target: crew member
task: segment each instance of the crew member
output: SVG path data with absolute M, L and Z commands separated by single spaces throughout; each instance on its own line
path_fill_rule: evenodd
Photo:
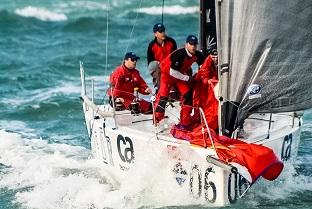
M 165 30 L 165 26 L 161 23 L 156 23 L 153 28 L 154 36 L 154 40 L 151 41 L 148 47 L 147 54 L 147 59 L 148 65 L 153 61 L 158 61 L 160 64 L 164 58 L 178 48 L 175 40 L 172 38 L 166 35 Z
M 199 65 L 203 64 L 204 59 L 203 55 L 197 50 L 198 38 L 194 35 L 189 35 L 186 40 L 185 47 L 177 50 L 172 53 L 165 58 L 161 64 L 161 71 L 160 88 L 156 98 L 155 105 L 155 123 L 157 123 L 164 118 L 165 111 L 165 107 L 168 100 L 168 96 L 171 88 L 174 84 L 176 86 L 181 95 L 182 103 L 180 115 L 180 125 L 187 128 L 189 124 L 191 116 L 190 116 L 192 109 L 192 83 L 193 79 L 191 75 L 188 75 L 188 72 L 192 65 L 195 61 Z
M 214 93 L 214 88 L 218 82 L 218 73 L 217 69 L 218 61 L 217 50 L 213 49 L 210 54 L 205 60 L 205 61 L 201 66 L 198 72 L 194 77 L 195 83 L 193 93 L 193 100 L 194 112 L 193 117 L 192 124 L 200 124 L 201 122 L 199 108 L 203 110 L 205 118 L 208 123 L 210 128 L 216 131 L 218 127 L 218 101 Z
M 206 77 L 208 79 L 207 82 L 217 82 L 218 80 L 218 72 L 217 68 L 218 62 L 218 54 L 216 49 L 213 49 L 210 54 L 205 60 L 200 69 L 200 72 L 201 70 L 203 74 L 207 74 Z
M 112 97 L 114 98 L 114 102 L 122 102 L 125 109 L 131 109 L 131 104 L 136 98 L 134 94 L 134 89 L 136 88 L 138 92 L 142 94 L 147 95 L 151 93 L 151 89 L 149 88 L 137 69 L 136 68 L 136 63 L 140 58 L 133 52 L 126 52 L 124 59 L 123 64 L 117 67 L 111 75 L 110 80 L 111 87 L 108 91 L 108 95 L 110 96 L 110 100 L 112 103 Z M 151 112 L 151 103 L 146 101 L 142 99 L 138 99 L 141 112 L 146 113 Z
M 158 91 L 160 82 L 160 69 L 159 62 L 157 61 L 151 61 L 148 66 L 148 70 L 151 76 L 152 76 L 152 80 L 153 84 L 155 90 Z

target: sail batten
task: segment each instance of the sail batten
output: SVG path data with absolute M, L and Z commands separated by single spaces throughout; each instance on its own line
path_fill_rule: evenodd
M 228 64 L 229 68 L 229 74 L 226 82 L 221 76 L 221 82 L 228 85 L 222 88 L 228 89 L 225 100 L 230 102 L 239 104 L 237 116 L 239 120 L 242 120 L 252 113 L 259 112 L 286 112 L 304 110 L 312 107 L 312 31 L 311 27 L 312 23 L 312 2 L 308 0 L 292 1 L 294 0 L 266 0 L 262 1 L 252 0 L 226 0 L 221 2 L 220 9 L 221 14 L 218 21 L 220 25 L 220 35 L 221 37 L 219 41 L 221 49 L 221 56 L 220 64 Z M 233 113 L 222 112 L 224 115 Z

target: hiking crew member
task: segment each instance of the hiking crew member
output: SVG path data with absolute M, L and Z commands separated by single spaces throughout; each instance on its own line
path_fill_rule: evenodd
M 178 48 L 175 40 L 172 38 L 166 35 L 165 30 L 165 26 L 161 23 L 156 23 L 153 28 L 154 36 L 155 38 L 150 43 L 148 47 L 147 54 L 147 59 L 148 65 L 153 61 L 158 61 L 160 64 L 164 58 Z
M 186 40 L 185 47 L 178 49 L 171 54 L 166 57 L 161 64 L 161 71 L 160 88 L 156 98 L 155 105 L 155 122 L 157 123 L 163 119 L 165 112 L 165 108 L 168 98 L 169 93 L 172 86 L 175 85 L 180 93 L 182 98 L 182 103 L 180 115 L 180 124 L 186 128 L 189 124 L 191 116 L 190 116 L 192 109 L 192 83 L 193 79 L 191 75 L 188 75 L 192 64 L 195 62 L 199 65 L 203 64 L 204 58 L 200 51 L 195 50 L 197 49 L 198 40 L 197 37 L 193 35 L 189 35 Z
M 151 89 L 149 88 L 137 69 L 136 68 L 136 64 L 139 58 L 135 53 L 131 52 L 126 52 L 124 59 L 123 64 L 116 68 L 112 74 L 111 73 L 110 79 L 111 89 L 108 90 L 108 94 L 110 97 L 110 103 L 113 95 L 114 99 L 114 102 L 118 101 L 118 102 L 122 101 L 125 109 L 131 109 L 131 103 L 135 100 L 134 92 L 134 88 L 138 88 L 138 92 L 142 94 L 147 95 L 151 93 Z M 141 99 L 139 103 L 140 108 L 143 113 L 146 113 L 151 110 L 151 103 Z

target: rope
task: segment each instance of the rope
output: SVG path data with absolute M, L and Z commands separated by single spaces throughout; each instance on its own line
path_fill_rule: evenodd
M 213 148 L 217 154 L 216 146 L 215 148 L 214 142 L 212 138 L 210 130 L 208 124 L 207 120 L 206 120 L 204 112 L 203 112 L 202 108 L 199 108 L 199 109 L 201 116 L 199 117 L 202 117 L 204 121 L 204 123 L 207 129 L 208 135 L 211 141 Z M 204 141 L 205 146 L 206 146 L 206 142 Z
M 242 108 L 238 105 L 237 105 L 231 101 L 223 97 L 222 98 L 222 99 L 228 102 L 239 109 L 244 109 Z
M 134 23 L 132 27 L 132 29 L 130 33 L 129 40 L 127 45 L 126 50 L 124 54 L 129 51 L 128 50 L 133 34 L 134 30 L 134 29 L 137 24 L 138 14 L 139 16 L 139 10 L 137 10 L 135 19 Z M 140 3 L 139 8 L 142 8 L 142 4 L 143 0 L 140 0 Z

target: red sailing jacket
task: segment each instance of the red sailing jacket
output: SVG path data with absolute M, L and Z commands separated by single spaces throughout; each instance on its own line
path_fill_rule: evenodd
M 194 62 L 197 62 L 198 66 L 202 64 L 204 60 L 204 58 L 201 52 L 197 51 L 195 53 L 191 58 L 187 53 L 185 48 L 179 48 L 164 59 L 161 64 L 161 72 L 170 75 L 170 68 L 171 68 L 178 71 L 183 74 L 188 75 L 188 73 L 191 67 Z
M 156 36 L 154 40 L 150 42 L 149 47 L 148 45 L 147 56 L 148 64 L 152 61 L 157 60 L 155 61 L 161 62 L 164 58 L 178 48 L 177 47 L 175 40 L 170 37 L 167 37 L 162 45 L 158 43 L 156 38 Z
M 210 54 L 205 60 L 201 67 L 201 71 L 204 71 L 201 73 L 207 75 L 207 79 L 211 79 L 218 80 L 218 74 L 217 67 L 215 66 L 211 56 Z
M 133 100 L 134 96 L 133 94 L 135 86 L 139 88 L 139 93 L 147 95 L 148 93 L 145 92 L 148 87 L 146 83 L 140 75 L 139 71 L 136 69 L 127 69 L 124 65 L 120 65 L 122 66 L 117 67 L 111 75 L 110 78 L 110 82 L 112 86 L 113 90 L 113 94 L 114 98 L 121 97 L 128 100 Z M 111 91 L 109 88 L 108 93 L 108 95 L 111 96 Z

